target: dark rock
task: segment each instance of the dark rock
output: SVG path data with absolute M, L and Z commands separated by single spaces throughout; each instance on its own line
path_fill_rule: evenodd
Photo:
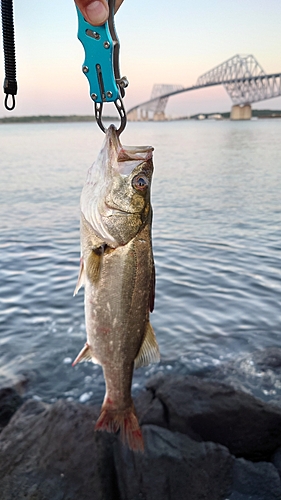
M 118 436 L 94 432 L 94 425 L 100 409 L 62 400 L 50 405 L 32 400 L 23 404 L 13 416 L 0 435 L 0 500 L 235 500 L 281 500 L 280 478 L 277 471 L 281 469 L 281 410 L 224 384 L 192 376 L 176 376 L 168 377 L 160 374 L 148 382 L 146 391 L 140 394 L 135 403 L 142 423 L 145 442 L 145 454 L 133 453 L 121 443 Z M 231 453 L 258 461 L 272 458 L 272 463 L 260 462 L 252 463 L 240 458 L 233 457 Z
M 168 427 L 168 423 L 166 420 L 165 409 L 161 401 L 156 397 L 152 391 L 148 390 L 141 392 L 135 401 L 135 405 L 138 417 L 141 424 L 145 424 L 148 423 L 154 425 L 160 426 L 166 428 Z
M 234 480 L 233 481 L 233 491 L 229 500 L 281 500 L 281 491 L 280 478 L 276 469 L 271 463 L 264 462 L 254 463 L 241 459 L 237 459 L 234 464 L 233 473 Z
M 248 394 L 216 381 L 208 381 L 192 376 L 176 376 L 172 377 L 164 376 L 159 376 L 150 380 L 147 386 L 152 395 L 149 406 L 145 408 L 140 408 L 140 404 L 136 401 L 136 406 L 139 410 L 141 423 L 146 424 L 153 423 L 187 435 L 193 439 L 200 441 L 212 441 L 228 447 L 232 454 L 238 457 L 242 457 L 256 461 L 269 459 L 279 445 L 281 447 L 281 409 L 261 401 Z M 161 402 L 163 409 L 162 413 L 159 412 L 159 404 L 157 400 Z M 140 403 L 144 397 L 140 395 Z
M 183 499 L 194 500 L 224 500 L 231 491 L 232 480 L 233 458 L 225 447 L 212 443 L 199 443 L 192 440 L 187 436 L 177 433 L 173 433 L 166 429 L 154 426 L 143 426 L 143 432 L 145 443 L 145 454 L 133 453 L 116 441 L 114 448 L 116 469 L 121 500 L 179 500 Z
M 23 405 L 0 435 L 0 470 L 1 500 L 63 500 L 93 500 L 116 500 L 116 482 L 112 451 L 112 443 L 117 437 L 105 433 L 95 433 L 93 429 L 98 412 L 95 407 L 85 406 L 63 401 L 59 401 L 53 405 L 48 405 L 29 400 Z
M 281 448 L 280 448 L 278 449 L 277 449 L 272 458 L 272 462 L 273 464 L 276 468 L 281 478 Z
M 271 347 L 260 351 L 255 351 L 253 354 L 253 359 L 256 365 L 257 365 L 264 370 L 271 369 L 276 370 L 280 369 L 281 371 L 281 348 Z
M 11 388 L 2 388 L 0 391 L 0 432 L 8 423 L 11 418 L 17 410 L 22 404 L 23 400 L 15 390 Z

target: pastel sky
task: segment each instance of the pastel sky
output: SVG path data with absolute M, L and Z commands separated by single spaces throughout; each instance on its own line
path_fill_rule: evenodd
M 253 54 L 267 73 L 281 72 L 281 0 L 271 0 L 125 0 L 116 17 L 116 26 L 121 44 L 121 72 L 128 77 L 130 84 L 126 92 L 125 105 L 127 109 L 149 98 L 154 83 L 181 84 L 185 86 L 193 85 L 199 76 L 236 54 Z M 18 89 L 17 105 L 13 115 L 66 114 L 92 114 L 93 108 L 89 95 L 87 80 L 81 71 L 84 55 L 83 48 L 77 38 L 77 18 L 73 0 L 14 0 Z M 187 115 L 200 112 L 229 111 L 231 106 L 231 101 L 223 87 L 208 89 L 182 94 L 169 100 L 167 112 L 172 115 Z M 256 108 L 281 109 L 281 97 L 256 104 Z M 4 79 L 2 44 L 1 40 L 0 80 L 1 86 Z M 0 116 L 11 116 L 4 108 L 0 98 Z M 106 114 L 112 114 L 109 106 Z

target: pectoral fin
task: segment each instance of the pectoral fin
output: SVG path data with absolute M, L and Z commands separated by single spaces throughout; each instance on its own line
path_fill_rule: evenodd
M 151 363 L 156 363 L 160 361 L 160 354 L 158 344 L 156 339 L 155 334 L 151 325 L 149 321 L 147 324 L 145 334 L 142 345 L 136 358 L 134 364 L 135 369 L 140 367 L 149 365 Z
M 80 266 L 78 278 L 75 290 L 73 295 L 75 296 L 78 292 L 82 285 L 83 287 L 84 283 L 84 261 L 82 256 L 80 259 Z
M 102 264 L 102 259 L 104 252 L 104 246 L 100 246 L 102 247 L 95 248 L 91 251 L 87 259 L 86 266 L 86 270 L 87 276 L 91 282 L 95 282 L 98 281 Z

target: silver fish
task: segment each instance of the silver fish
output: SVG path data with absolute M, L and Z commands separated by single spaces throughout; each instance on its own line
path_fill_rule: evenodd
M 90 360 L 102 366 L 106 384 L 106 392 L 100 415 L 96 423 L 95 429 L 116 432 L 120 429 L 122 441 L 133 450 L 144 451 L 143 440 L 131 395 L 131 385 L 134 368 L 147 365 L 160 359 L 159 349 L 154 332 L 149 320 L 149 315 L 154 306 L 155 274 L 151 238 L 152 209 L 150 199 L 150 190 L 153 172 L 152 147 L 122 147 L 113 124 L 107 131 L 104 145 L 96 161 L 89 170 L 86 182 L 81 195 L 81 248 L 80 271 L 74 296 L 83 284 L 85 288 L 85 310 L 87 342 L 73 363 Z

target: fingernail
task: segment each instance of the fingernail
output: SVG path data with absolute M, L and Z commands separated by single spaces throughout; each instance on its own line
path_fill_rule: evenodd
M 85 10 L 86 10 L 87 17 L 91 24 L 96 25 L 100 25 L 106 22 L 108 15 L 107 9 L 106 8 L 102 2 L 98 0 L 95 0 L 87 6 Z

